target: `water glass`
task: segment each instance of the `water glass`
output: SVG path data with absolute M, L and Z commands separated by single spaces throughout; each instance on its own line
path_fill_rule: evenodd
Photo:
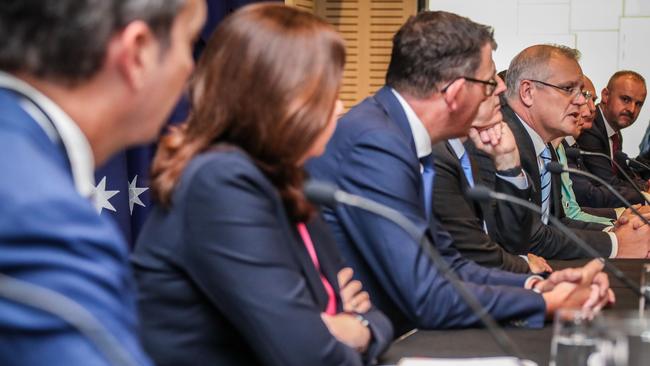
M 556 312 L 551 347 L 551 366 L 627 366 L 628 350 L 627 338 L 619 329 L 606 327 L 593 312 L 571 309 L 561 309 Z
M 641 278 L 641 284 L 640 289 L 643 294 L 650 294 L 650 263 L 645 263 L 642 269 Z M 639 310 L 642 317 L 645 312 L 650 312 L 650 302 L 646 301 L 644 297 L 641 297 L 639 301 L 640 301 L 639 306 Z

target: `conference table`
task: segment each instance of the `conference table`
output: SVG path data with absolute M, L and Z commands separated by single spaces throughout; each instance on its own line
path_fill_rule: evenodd
M 475 328 L 455 330 L 416 330 L 396 340 L 380 359 L 379 365 L 395 365 L 402 357 L 425 357 L 458 358 L 500 356 L 506 356 L 485 329 Z M 550 345 L 553 331 L 551 322 L 547 322 L 544 328 L 540 329 L 505 328 L 506 333 L 518 347 L 527 359 L 532 360 L 541 366 L 549 364 L 550 352 Z M 639 304 L 638 297 L 610 274 L 610 285 L 616 296 L 617 300 L 613 306 L 602 311 L 609 312 L 638 309 Z M 627 276 L 636 284 L 640 284 L 641 271 L 644 263 L 650 263 L 650 260 L 619 259 L 611 261 Z M 574 261 L 548 261 L 555 270 L 584 265 L 588 260 L 576 260 Z

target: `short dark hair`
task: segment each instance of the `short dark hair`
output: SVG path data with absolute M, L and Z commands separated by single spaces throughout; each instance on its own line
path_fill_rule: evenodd
M 484 45 L 489 44 L 496 49 L 492 28 L 487 26 L 476 23 L 467 18 L 451 13 L 440 11 L 425 11 L 410 17 L 394 36 L 391 58 L 386 77 L 386 84 L 400 92 L 405 92 L 417 97 L 426 97 L 441 88 L 441 84 L 462 76 L 473 76 L 481 63 L 481 49 Z
M 615 72 L 610 78 L 607 85 L 607 90 L 611 90 L 615 81 L 619 78 L 625 76 L 630 77 L 640 82 L 645 86 L 646 82 L 645 83 L 645 78 L 640 74 L 634 71 L 630 70 L 622 70 Z
M 508 67 L 506 84 L 507 86 L 506 97 L 513 98 L 519 94 L 519 89 L 521 81 L 527 79 L 532 79 L 544 81 L 550 76 L 550 71 L 547 66 L 552 56 L 558 54 L 575 61 L 578 62 L 580 58 L 580 52 L 576 49 L 561 45 L 547 44 L 539 44 L 528 47 L 515 56 Z
M 146 22 L 164 46 L 168 44 L 171 27 L 176 16 L 187 0 L 1 0 L 0 5 L 0 70 L 12 72 L 25 72 L 41 78 L 75 83 L 90 78 L 100 69 L 106 53 L 106 48 L 111 36 L 134 20 L 141 20 Z

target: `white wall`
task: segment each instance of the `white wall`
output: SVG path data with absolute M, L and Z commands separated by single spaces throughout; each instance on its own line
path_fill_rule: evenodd
M 592 79 L 599 94 L 610 76 L 619 69 L 632 69 L 642 74 L 650 85 L 650 0 L 429 0 L 429 9 L 434 10 L 444 10 L 453 12 L 494 27 L 496 39 L 499 45 L 494 57 L 498 71 L 507 68 L 512 57 L 525 47 L 538 43 L 556 43 L 578 48 L 582 54 L 581 64 L 584 73 Z M 623 131 L 624 139 L 624 151 L 631 156 L 638 155 L 638 146 L 650 120 L 650 97 L 636 123 Z

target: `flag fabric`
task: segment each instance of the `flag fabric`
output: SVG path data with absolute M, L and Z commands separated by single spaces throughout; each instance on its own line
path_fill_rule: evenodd
M 115 155 L 105 164 L 97 169 L 95 174 L 96 184 L 94 195 L 95 207 L 100 215 L 109 215 L 119 227 L 128 243 L 132 246 L 152 206 L 149 171 L 155 151 L 155 144 L 133 148 Z M 206 23 L 199 39 L 194 47 L 194 56 L 197 60 L 217 25 L 225 16 L 240 7 L 258 1 L 246 0 L 207 0 L 208 12 Z M 189 110 L 187 95 L 183 95 L 169 118 L 169 124 L 176 124 L 185 120 Z

